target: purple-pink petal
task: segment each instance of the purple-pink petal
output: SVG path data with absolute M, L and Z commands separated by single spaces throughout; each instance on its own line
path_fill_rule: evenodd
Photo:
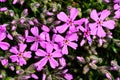
M 60 33 L 64 33 L 68 28 L 69 27 L 67 23 L 64 24 L 56 27 L 56 30 Z
M 68 45 L 74 49 L 76 49 L 78 47 L 77 43 L 71 42 L 69 42 Z
M 22 43 L 20 44 L 19 45 L 19 51 L 22 52 L 26 49 L 27 45 Z
M 17 61 L 18 63 L 19 59 L 18 61 L 18 55 L 11 55 L 10 58 L 12 61 L 12 62 L 16 62 Z
M 31 36 L 27 36 L 26 38 L 26 42 L 31 42 L 35 41 L 35 37 Z
M 38 56 L 46 56 L 46 52 L 41 49 L 39 49 L 34 53 Z
M 8 50 L 9 46 L 10 47 L 9 43 L 5 42 L 0 42 L 0 48 L 4 50 Z
M 12 53 L 18 54 L 19 52 L 17 49 L 17 47 L 12 47 L 10 50 L 11 54 Z
M 69 19 L 67 15 L 63 12 L 60 12 L 57 16 L 58 19 L 64 22 L 67 22 L 68 18 Z
M 69 37 L 67 39 L 70 41 L 78 41 L 78 35 L 75 33 L 67 36 Z
M 20 66 L 24 66 L 22 65 L 26 64 L 26 60 L 25 59 L 21 57 L 20 59 L 19 57 L 19 62 L 18 62 Z
M 77 16 L 78 14 L 78 10 L 75 8 L 71 8 L 70 13 L 70 19 L 74 20 Z
M 110 11 L 108 10 L 103 10 L 101 13 L 100 19 L 103 20 L 109 16 L 110 15 Z
M 92 10 L 90 14 L 90 16 L 93 20 L 97 21 L 98 19 L 98 15 L 96 10 Z
M 35 51 L 38 49 L 38 42 L 34 42 L 30 48 L 30 50 Z
M 36 66 L 38 71 L 40 71 L 46 64 L 48 60 L 48 58 L 44 57 L 46 58 L 41 59 L 41 60 L 34 64 Z
M 109 29 L 114 29 L 115 25 L 115 21 L 111 20 L 107 20 L 109 21 L 104 21 L 102 25 L 103 26 Z
M 55 42 L 63 42 L 64 39 L 65 38 L 60 35 L 56 35 L 55 38 Z
M 31 32 L 34 36 L 38 36 L 39 32 L 38 27 L 33 27 L 32 29 L 31 27 Z
M 23 53 L 23 57 L 27 58 L 31 58 L 32 57 L 31 52 L 32 51 L 28 51 Z
M 101 37 L 105 37 L 106 35 L 106 34 L 102 27 L 100 26 L 98 26 L 97 34 L 101 39 Z
M 54 58 L 51 58 L 49 59 L 50 65 L 52 68 L 56 68 L 59 64 L 58 63 Z
M 62 53 L 64 54 L 68 54 L 68 49 L 67 45 L 64 45 L 62 49 Z
M 52 57 L 55 57 L 56 58 L 57 56 L 58 58 L 63 56 L 62 55 L 60 51 L 61 50 L 56 50 L 58 51 L 53 51 L 55 52 L 51 53 Z

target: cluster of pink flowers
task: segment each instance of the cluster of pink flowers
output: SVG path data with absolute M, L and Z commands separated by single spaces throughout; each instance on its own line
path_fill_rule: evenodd
M 115 28 L 115 21 L 110 19 L 107 19 L 110 14 L 110 10 L 102 10 L 101 12 L 97 12 L 95 9 L 91 11 L 90 15 L 90 19 L 86 18 L 82 18 L 77 20 L 75 20 L 79 12 L 76 8 L 72 8 L 70 9 L 70 13 L 69 15 L 65 14 L 67 13 L 61 12 L 58 14 L 57 15 L 58 20 L 59 20 L 64 23 L 62 24 L 57 26 L 53 29 L 48 28 L 46 25 L 38 26 L 34 25 L 34 22 L 31 21 L 30 23 L 33 27 L 27 30 L 25 30 L 25 36 L 21 36 L 23 41 L 16 44 L 12 46 L 10 46 L 10 43 L 5 41 L 5 40 L 8 36 L 8 39 L 13 40 L 13 38 L 8 32 L 7 34 L 6 26 L 8 25 L 2 24 L 4 25 L 0 25 L 0 48 L 3 50 L 8 50 L 10 53 L 9 57 L 11 61 L 9 61 L 6 59 L 1 59 L 1 64 L 4 66 L 8 65 L 8 63 L 13 62 L 11 63 L 16 63 L 16 65 L 23 66 L 27 64 L 27 60 L 29 60 L 32 56 L 34 53 L 38 60 L 39 59 L 34 65 L 36 67 L 37 71 L 41 71 L 46 65 L 48 61 L 50 65 L 53 69 L 57 68 L 62 69 L 66 66 L 66 62 L 64 58 L 64 55 L 68 55 L 69 53 L 68 47 L 69 49 L 69 47 L 75 50 L 76 50 L 78 46 L 82 46 L 88 43 L 88 45 L 92 45 L 92 44 L 96 38 L 97 40 L 102 47 L 102 43 L 103 44 L 105 38 L 109 38 L 108 31 L 106 30 L 111 30 Z M 119 1 L 116 0 L 115 2 L 114 9 L 116 10 L 115 14 L 115 18 L 120 18 L 120 8 Z M 73 78 L 74 77 L 70 74 L 66 72 L 69 70 L 65 70 L 64 72 L 63 70 L 64 78 L 68 80 L 72 80 Z M 20 0 L 13 0 L 13 4 L 15 4 Z M 0 11 L 4 11 L 7 9 L 5 8 L 0 8 Z M 6 2 L 6 0 L 0 0 L 0 2 Z M 25 21 L 21 19 L 21 25 Z M 24 2 L 24 0 L 23 1 L 21 4 L 25 3 Z M 36 78 L 37 79 L 38 79 L 34 74 L 33 74 Z M 27 45 L 28 43 L 30 46 L 30 47 Z M 52 35 L 49 33 L 52 32 Z M 80 41 L 79 43 L 78 45 L 78 41 Z M 43 79 L 45 76 L 44 74 L 44 76 Z

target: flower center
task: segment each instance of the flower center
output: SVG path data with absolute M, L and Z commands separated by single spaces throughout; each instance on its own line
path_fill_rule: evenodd
M 40 39 L 38 36 L 36 36 L 35 40 L 37 43 Z
M 86 37 L 90 35 L 90 31 L 86 30 L 88 31 L 84 31 L 84 37 Z
M 51 56 L 49 52 L 47 55 L 48 58 L 51 58 L 52 54 Z
M 68 44 L 68 40 L 65 39 L 63 42 L 65 43 L 63 44 Z
M 18 56 L 21 57 L 23 56 L 22 53 L 18 53 Z
M 69 19 L 67 24 L 71 26 L 73 25 L 73 23 L 72 19 Z
M 103 21 L 102 20 L 98 20 L 97 23 L 99 25 L 103 24 Z

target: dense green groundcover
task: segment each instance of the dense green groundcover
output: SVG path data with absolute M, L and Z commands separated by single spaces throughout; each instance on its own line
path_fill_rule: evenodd
M 107 39 L 106 41 L 108 42 L 104 42 L 102 46 L 99 46 L 97 41 L 93 43 L 90 47 L 88 43 L 87 43 L 83 46 L 78 46 L 77 50 L 72 50 L 74 49 L 69 48 L 69 53 L 68 55 L 64 55 L 64 57 L 66 60 L 67 66 L 63 69 L 68 69 L 68 72 L 73 75 L 74 80 L 109 80 L 111 79 L 107 79 L 105 71 L 111 75 L 112 79 L 112 80 L 116 80 L 119 76 L 120 78 L 120 43 L 120 23 L 119 19 L 114 19 L 116 21 L 115 28 L 112 30 L 111 30 L 113 38 L 111 39 Z M 11 25 L 11 21 L 15 20 L 19 20 L 20 18 L 24 16 L 27 19 L 37 18 L 40 23 L 39 25 L 44 24 L 51 28 L 51 29 L 55 27 L 55 21 L 59 19 L 57 19 L 57 14 L 62 11 L 66 12 L 64 13 L 69 13 L 69 12 L 68 8 L 73 7 L 77 8 L 79 11 L 79 15 L 78 13 L 77 19 L 82 18 L 89 18 L 90 20 L 90 14 L 91 10 L 96 9 L 98 12 L 104 10 L 104 9 L 108 9 L 111 10 L 111 15 L 108 17 L 112 19 L 113 19 L 114 14 L 113 7 L 114 3 L 112 1 L 109 3 L 105 3 L 104 1 L 100 0 L 25 0 L 24 4 L 22 5 L 19 4 L 21 3 L 17 3 L 13 5 L 12 2 L 14 0 L 8 0 L 4 3 L 0 3 L 0 7 L 6 6 L 9 10 L 13 10 L 14 11 L 14 15 L 15 16 L 11 17 L 8 12 L 0 12 L 0 24 L 10 24 L 7 27 L 8 32 L 13 35 L 13 41 L 9 41 L 11 46 L 15 45 L 17 43 L 17 39 L 15 35 L 16 33 L 11 31 L 10 28 L 12 24 Z M 17 71 L 17 69 L 21 69 L 33 72 L 34 73 L 41 79 L 38 80 L 42 80 L 42 74 L 45 73 L 47 74 L 47 77 L 50 77 L 50 75 L 52 76 L 52 80 L 56 80 L 54 77 L 58 71 L 56 70 L 58 69 L 51 69 L 53 68 L 49 67 L 49 63 L 45 68 L 45 69 L 39 72 L 35 71 L 35 69 L 31 65 L 39 60 L 33 59 L 35 57 L 31 57 L 27 62 L 27 65 L 21 67 L 19 66 L 15 66 Z M 12 71 L 6 66 L 2 66 L 0 63 L 0 74 L 3 75 L 3 80 L 14 80 L 11 78 L 15 78 L 19 80 L 18 77 L 22 76 L 21 75 L 17 75 L 15 70 L 13 71 Z M 24 31 L 25 29 L 29 29 L 30 25 L 23 25 L 18 23 L 17 26 L 16 32 L 22 35 L 24 35 Z M 115 61 L 117 64 L 119 68 L 117 71 L 111 70 L 110 69 L 111 65 L 111 61 Z M 10 53 L 9 51 L 3 51 L 1 48 L 0 51 L 0 57 L 8 57 Z M 86 63 L 81 63 L 76 57 L 78 56 L 82 56 L 86 61 Z M 45 15 L 46 11 L 49 11 L 54 13 L 55 14 L 51 16 Z M 28 14 L 26 17 L 23 13 L 23 12 L 24 9 L 28 9 Z M 89 64 L 93 61 L 91 60 L 98 60 L 98 61 L 95 65 Z M 34 5 L 38 3 L 40 6 L 38 7 Z M 36 55 L 34 54 L 31 55 L 34 56 Z M 7 41 L 7 40 L 8 39 L 4 40 Z M 30 46 L 29 43 L 28 46 Z M 28 50 L 30 49 L 28 48 L 27 48 Z M 9 59 L 8 59 L 9 61 L 11 60 Z M 32 80 L 34 78 L 30 79 Z

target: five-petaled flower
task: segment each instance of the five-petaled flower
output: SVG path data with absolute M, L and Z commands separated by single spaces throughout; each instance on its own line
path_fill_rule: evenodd
M 14 54 L 10 56 L 10 58 L 12 61 L 13 62 L 17 62 L 18 64 L 18 65 L 22 66 L 27 64 L 25 58 L 31 58 L 32 56 L 31 55 L 31 51 L 25 51 L 25 50 L 27 47 L 27 45 L 22 43 L 20 43 L 18 47 L 16 46 L 12 47 L 10 50 L 11 54 L 12 53 Z
M 64 33 L 68 28 L 69 26 L 69 30 L 72 31 L 73 31 L 73 28 L 74 30 L 76 25 L 80 25 L 83 21 L 83 19 L 77 20 L 74 19 L 76 18 L 78 14 L 78 10 L 75 8 L 71 8 L 70 13 L 70 14 L 68 17 L 64 12 L 60 12 L 57 16 L 58 19 L 66 23 L 60 26 L 57 26 L 56 29 L 59 33 Z
M 78 39 L 78 37 L 76 33 L 73 34 L 64 36 L 66 37 L 65 38 L 58 34 L 57 36 L 56 34 L 55 41 L 56 42 L 59 44 L 60 48 L 62 48 L 62 54 L 68 54 L 68 47 L 66 46 L 69 46 L 74 49 L 76 49 L 78 45 L 76 45 L 78 44 L 72 41 L 77 41 Z
M 53 68 L 55 68 L 59 65 L 58 62 L 53 58 L 58 58 L 62 57 L 62 55 L 60 51 L 61 50 L 57 50 L 53 52 L 53 47 L 52 46 L 48 44 L 47 46 L 46 44 L 46 51 L 42 50 L 43 49 L 38 49 L 35 53 L 36 55 L 40 57 L 45 57 L 43 58 L 39 61 L 36 63 L 35 62 L 35 66 L 36 66 L 38 71 L 39 71 L 46 65 L 48 61 L 50 62 L 50 66 Z
M 34 26 L 36 27 L 31 28 L 31 33 L 35 36 L 29 36 L 29 34 L 26 38 L 26 42 L 35 42 L 31 45 L 30 50 L 35 51 L 37 50 L 39 45 L 37 44 L 44 45 L 44 40 L 43 42 L 44 38 L 43 40 L 43 34 L 39 34 L 39 30 L 38 27 Z

